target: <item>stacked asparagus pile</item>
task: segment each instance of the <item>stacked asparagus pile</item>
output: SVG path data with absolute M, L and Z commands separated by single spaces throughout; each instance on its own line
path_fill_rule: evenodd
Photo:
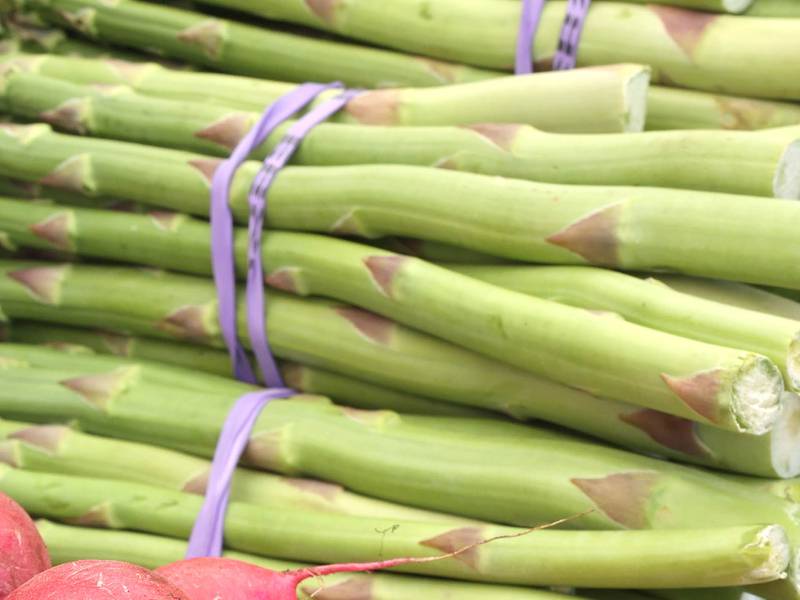
M 533 49 L 538 74 L 511 77 L 521 0 L 348 0 L 201 0 L 191 3 L 91 0 L 0 0 L 6 39 L 0 42 L 0 255 L 0 488 L 36 516 L 55 563 L 90 558 L 125 560 L 153 568 L 180 559 L 206 490 L 216 441 L 235 399 L 258 388 L 235 380 L 223 338 L 210 258 L 209 191 L 213 174 L 270 104 L 307 79 L 365 87 L 344 109 L 313 130 L 271 188 L 261 252 L 268 291 L 266 334 L 295 397 L 271 403 L 259 418 L 233 486 L 224 537 L 230 556 L 276 568 L 315 563 L 439 556 L 500 536 L 451 559 L 403 566 L 400 574 L 343 575 L 305 582 L 300 594 L 312 598 L 556 600 L 560 598 L 800 600 L 800 301 L 800 245 L 800 11 L 782 0 L 665 0 L 659 5 L 599 0 L 589 9 L 575 71 L 550 71 L 567 2 L 548 1 Z M 246 277 L 250 187 L 262 164 L 293 126 L 287 121 L 238 170 L 230 193 L 238 277 Z M 247 310 L 240 306 L 238 328 L 247 345 Z

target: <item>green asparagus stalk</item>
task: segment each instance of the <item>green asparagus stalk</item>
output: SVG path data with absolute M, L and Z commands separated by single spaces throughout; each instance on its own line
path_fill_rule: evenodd
M 300 81 L 325 81 L 340 79 L 351 86 L 380 87 L 402 85 L 427 86 L 482 79 L 492 76 L 490 72 L 459 65 L 444 63 L 388 51 L 327 40 L 253 26 L 157 4 L 124 0 L 111 3 L 102 0 L 82 2 L 69 0 L 25 0 L 19 3 L 41 13 L 52 22 L 67 27 L 91 38 L 151 52 L 224 71 L 260 77 Z
M 591 267 L 489 266 L 466 266 L 456 265 L 449 268 L 455 271 L 500 287 L 586 309 L 614 312 L 631 322 L 677 335 L 719 345 L 749 349 L 767 356 L 781 367 L 788 385 L 800 390 L 800 322 L 701 298 L 674 290 L 655 279 L 645 280 L 619 272 Z
M 545 530 L 511 540 L 500 540 L 471 549 L 467 559 L 451 559 L 401 567 L 397 570 L 475 581 L 521 585 L 580 585 L 598 587 L 704 587 L 764 583 L 785 577 L 791 552 L 785 532 L 777 525 L 752 525 L 716 529 L 597 532 Z M 343 562 L 371 560 L 378 556 L 436 556 L 485 538 L 523 533 L 517 528 L 478 525 L 456 528 L 441 525 L 286 510 L 270 514 L 248 504 L 232 503 L 227 511 L 225 538 L 230 549 L 307 562 Z M 51 519 L 186 538 L 202 501 L 195 496 L 126 482 L 37 473 L 0 467 L 0 489 L 22 504 L 29 512 Z M 638 560 L 636 570 L 629 566 Z
M 637 6 L 615 2 L 597 2 L 590 7 L 577 60 L 580 66 L 607 64 L 613 62 L 638 61 L 653 66 L 655 81 L 677 86 L 731 94 L 769 98 L 800 99 L 800 87 L 794 62 L 800 50 L 800 23 L 790 19 L 758 19 L 739 16 L 715 15 L 675 7 L 658 5 Z M 272 19 L 287 21 L 392 48 L 492 69 L 509 70 L 513 64 L 522 3 L 475 0 L 467 3 L 454 0 L 430 0 L 424 17 L 420 15 L 418 4 L 415 0 L 394 0 L 389 7 L 365 0 L 342 3 L 334 0 L 321 0 L 310 5 L 303 0 L 203 0 L 203 3 L 232 7 Z M 549 64 L 555 54 L 566 8 L 566 1 L 547 2 L 535 42 L 534 56 L 542 66 Z M 41 4 L 73 11 L 97 2 L 52 0 L 42 0 Z M 744 64 L 749 65 L 746 74 L 740 66 Z
M 164 448 L 85 434 L 60 425 L 35 426 L 25 423 L 0 420 L 0 462 L 28 470 L 86 477 L 130 481 L 198 495 L 205 494 L 210 468 L 208 461 Z M 297 509 L 346 515 L 438 523 L 468 523 L 449 515 L 421 510 L 360 496 L 335 485 L 310 479 L 295 479 L 241 468 L 234 475 L 230 500 L 262 506 L 269 505 L 281 509 Z
M 246 458 L 249 464 L 288 475 L 304 475 L 337 483 L 358 492 L 411 505 L 487 520 L 525 525 L 566 513 L 577 514 L 594 504 L 599 510 L 576 520 L 572 526 L 595 528 L 650 528 L 695 527 L 703 519 L 711 526 L 773 521 L 794 532 L 792 504 L 729 478 L 610 448 L 542 428 L 495 421 L 400 415 L 386 411 L 372 413 L 339 407 L 323 401 L 297 400 L 271 403 L 256 425 Z M 0 390 L 0 410 L 9 417 L 38 422 L 74 420 L 87 432 L 169 447 L 208 457 L 213 454 L 216 437 L 229 409 L 246 385 L 197 372 L 110 357 L 64 353 L 41 348 L 5 344 L 0 347 L 5 385 Z M 395 473 L 391 483 L 378 473 Z M 492 496 L 484 494 L 488 482 L 492 482 Z M 184 382 L 192 373 L 195 382 Z M 162 371 L 174 375 L 169 381 Z
M 800 6 L 791 0 L 757 0 L 747 12 L 747 16 L 782 18 L 800 18 Z
M 512 259 L 561 264 L 589 263 L 626 269 L 666 271 L 786 287 L 800 287 L 793 245 L 800 222 L 800 206 L 790 201 L 768 201 L 746 196 L 660 189 L 554 185 L 401 165 L 371 165 L 342 167 L 291 167 L 282 171 L 270 193 L 268 225 L 275 228 L 313 230 L 370 237 L 389 235 L 412 235 Z M 46 125 L 23 126 L 0 124 L 0 175 L 86 194 L 123 198 L 182 212 L 204 215 L 208 212 L 209 177 L 220 161 L 200 155 L 121 142 L 56 134 Z M 232 190 L 232 208 L 237 221 L 247 221 L 249 185 L 261 164 L 249 161 L 239 172 Z M 795 176 L 786 172 L 787 182 Z
M 348 302 L 455 343 L 570 386 L 733 431 L 767 433 L 779 417 L 782 377 L 773 363 L 759 354 L 700 343 L 621 321 L 610 321 L 584 310 L 534 298 L 493 286 L 423 261 L 332 238 L 276 232 L 266 238 L 262 248 L 269 285 L 295 293 L 321 295 Z M 130 229 L 135 215 L 55 209 L 47 207 L 32 220 L 33 210 L 28 210 L 0 221 L 0 226 L 14 243 L 34 242 L 41 227 L 71 249 L 79 243 L 87 255 L 101 251 L 104 258 L 207 273 L 210 238 L 208 224 L 187 218 L 173 219 L 168 227 L 142 216 L 140 230 Z M 0 301 L 8 315 L 32 319 L 43 304 L 61 305 L 69 267 L 44 268 L 11 262 L 3 265 L 6 276 Z M 239 232 L 236 251 L 242 263 L 247 242 L 244 230 Z M 128 239 L 134 237 L 139 250 L 134 258 Z M 31 302 L 31 292 L 46 302 Z M 0 204 L 1 209 L 12 206 L 10 201 Z
M 351 101 L 333 120 L 348 123 L 372 125 L 456 125 L 486 122 L 525 123 L 551 130 L 570 132 L 614 132 L 641 131 L 644 125 L 649 74 L 643 66 L 623 64 L 605 67 L 544 74 L 536 76 L 494 78 L 490 80 L 436 88 L 407 88 L 366 91 Z M 294 88 L 293 84 L 206 73 L 183 73 L 148 63 L 125 63 L 118 61 L 88 60 L 51 56 L 23 56 L 11 58 L 3 63 L 3 71 L 20 70 L 81 84 L 120 84 L 130 86 L 140 94 L 177 100 L 218 104 L 240 110 L 260 112 L 270 103 Z M 591 94 L 591 107 L 587 106 L 587 94 Z
M 342 594 L 367 594 L 371 600 L 414 600 L 423 597 L 427 600 L 450 600 L 455 597 L 464 600 L 564 600 L 565 596 L 536 589 L 473 583 L 379 573 L 351 575 L 335 575 L 311 580 L 303 586 L 298 597 L 302 600 L 342 600 Z M 55 564 L 85 559 L 101 558 L 135 563 L 148 568 L 155 568 L 183 559 L 186 549 L 185 542 L 172 538 L 134 532 L 75 527 L 40 520 L 37 525 Z M 303 566 L 298 564 L 229 551 L 224 556 L 279 571 Z
M 322 124 L 311 132 L 295 157 L 295 164 L 316 166 L 372 164 L 399 164 L 444 167 L 455 170 L 566 184 L 619 185 L 648 185 L 800 199 L 800 187 L 782 175 L 800 169 L 800 127 L 766 135 L 751 132 L 699 131 L 648 132 L 640 135 L 614 134 L 575 135 L 546 133 L 527 126 L 506 124 L 459 127 L 402 127 L 337 124 Z M 120 86 L 101 90 L 10 68 L 0 89 L 0 103 L 10 114 L 27 119 L 43 119 L 59 129 L 74 133 L 144 143 L 226 157 L 259 119 L 260 114 L 233 111 L 225 106 L 145 97 Z M 289 122 L 277 130 L 253 157 L 264 158 L 288 132 Z
M 361 341 L 365 348 L 363 355 L 342 366 L 334 362 L 330 367 L 349 373 L 346 377 L 330 371 L 298 364 L 284 364 L 283 373 L 289 385 L 297 390 L 330 396 L 348 405 L 366 409 L 389 409 L 414 414 L 473 416 L 471 408 L 450 403 L 460 402 L 508 413 L 520 419 L 544 419 L 641 452 L 763 477 L 792 477 L 800 474 L 796 450 L 800 442 L 794 423 L 800 411 L 800 402 L 790 393 L 785 396 L 781 416 L 771 432 L 762 436 L 743 436 L 625 404 L 597 398 L 566 386 L 560 386 L 396 326 L 392 340 L 377 347 L 364 337 L 352 337 L 352 344 Z M 120 356 L 165 362 L 221 375 L 230 375 L 230 363 L 224 351 L 153 339 L 131 337 L 105 333 L 95 334 L 71 328 L 15 321 L 10 338 L 16 342 L 48 344 L 52 347 L 69 350 L 90 346 L 96 351 Z M 279 353 L 283 353 L 284 336 L 275 335 L 273 320 L 280 313 L 270 312 L 270 336 Z M 355 373 L 381 384 L 365 383 L 350 376 L 354 363 L 370 370 Z M 331 321 L 321 313 L 313 317 L 321 334 L 325 335 L 322 324 Z M 154 306 L 166 306 L 168 299 L 147 295 Z M 329 338 L 346 339 L 347 329 L 331 331 Z M 311 362 L 329 365 L 324 355 L 318 354 Z M 408 393 L 410 389 L 445 402 L 440 402 Z M 97 289 L 104 289 L 103 279 L 96 279 Z M 180 287 L 173 279 L 169 288 L 174 291 Z M 309 341 L 307 348 L 317 347 Z
M 659 86 L 650 86 L 648 93 L 648 104 L 646 124 L 646 130 L 691 129 L 719 129 L 754 130 L 795 125 L 800 124 L 800 105 L 795 103 L 781 102 L 714 94 L 703 92 Z
M 653 277 L 674 290 L 718 302 L 794 320 L 800 320 L 800 303 L 790 299 L 757 287 L 739 283 L 673 275 L 660 274 Z

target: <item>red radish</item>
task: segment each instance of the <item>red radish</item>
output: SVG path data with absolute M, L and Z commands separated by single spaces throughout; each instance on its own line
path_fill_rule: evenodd
M 45 545 L 34 523 L 25 511 L 9 497 L 0 493 L 0 600 L 2 600 L 15 589 L 39 573 L 50 568 L 50 559 Z
M 7 600 L 113 600 L 117 599 L 136 600 L 189 600 L 180 590 L 160 576 L 140 566 L 116 561 L 84 560 L 70 563 L 66 563 L 39 574 L 8 596 Z

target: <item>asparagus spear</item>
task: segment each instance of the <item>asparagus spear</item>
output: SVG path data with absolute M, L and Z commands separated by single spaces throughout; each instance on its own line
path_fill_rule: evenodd
M 675 7 L 657 5 L 637 6 L 616 2 L 597 2 L 590 7 L 577 60 L 579 65 L 601 65 L 611 62 L 640 61 L 653 67 L 655 80 L 677 86 L 756 97 L 800 99 L 800 88 L 793 62 L 800 51 L 800 24 L 790 19 L 758 19 L 739 16 L 713 15 Z M 345 3 L 323 0 L 310 5 L 303 0 L 203 0 L 204 3 L 234 7 L 274 19 L 289 21 L 388 47 L 493 69 L 510 70 L 515 52 L 521 2 L 430 0 L 426 14 L 421 16 L 415 0 L 396 0 L 388 7 L 364 0 Z M 535 42 L 534 56 L 542 65 L 549 64 L 556 51 L 567 3 L 563 1 L 547 2 Z M 50 0 L 44 4 L 75 10 L 95 3 L 55 0 Z M 748 65 L 747 73 L 742 73 L 741 64 Z
M 456 596 L 460 600 L 552 600 L 565 600 L 565 596 L 536 589 L 483 584 L 381 573 L 352 575 L 336 575 L 310 581 L 301 588 L 302 600 L 342 600 L 342 594 L 367 594 L 371 600 L 414 600 L 423 597 L 427 600 L 450 600 Z M 131 562 L 150 568 L 156 568 L 182 559 L 185 554 L 186 544 L 178 539 L 134 532 L 75 527 L 47 521 L 38 521 L 37 526 L 46 543 L 54 562 L 58 564 L 78 560 L 99 558 Z M 288 570 L 302 565 L 230 551 L 225 553 L 226 557 L 244 561 L 274 570 Z
M 704 587 L 764 583 L 785 577 L 791 551 L 785 533 L 778 525 L 760 526 L 751 525 L 716 529 L 596 532 L 545 530 L 511 540 L 500 540 L 471 550 L 466 560 L 450 559 L 397 569 L 465 580 L 520 585 L 581 585 L 588 587 Z M 269 514 L 252 505 L 232 502 L 226 516 L 226 543 L 231 549 L 308 562 L 352 562 L 370 560 L 382 554 L 394 556 L 434 556 L 489 537 L 522 533 L 519 529 L 495 526 L 458 527 L 409 521 L 397 523 L 387 519 L 365 518 L 287 510 Z M 0 488 L 32 513 L 52 519 L 180 537 L 187 536 L 202 500 L 192 495 L 124 482 L 35 473 L 0 466 Z M 630 569 L 635 560 L 638 568 Z
M 723 129 L 746 130 L 762 129 L 800 124 L 800 106 L 795 103 L 773 101 L 715 94 L 703 92 L 659 86 L 650 86 L 648 93 L 646 129 L 651 130 L 684 129 Z
M 570 132 L 616 132 L 641 131 L 644 125 L 649 72 L 642 66 L 624 64 L 600 68 L 583 69 L 532 76 L 494 78 L 490 80 L 436 88 L 407 88 L 367 91 L 354 98 L 333 120 L 371 125 L 456 125 L 486 122 L 527 123 L 547 129 Z M 51 56 L 21 56 L 5 61 L 2 68 L 6 71 L 22 70 L 58 79 L 67 79 L 75 83 L 127 84 L 143 95 L 216 104 L 260 113 L 264 107 L 293 88 L 292 84 L 208 73 L 183 73 L 146 63 L 125 63 L 118 61 L 88 60 Z M 587 94 L 592 94 L 591 110 L 587 110 Z
M 446 414 L 459 407 L 451 402 L 487 407 L 519 417 L 543 419 L 644 453 L 671 457 L 683 461 L 772 478 L 800 475 L 796 449 L 800 443 L 795 425 L 800 403 L 793 395 L 785 394 L 782 413 L 771 433 L 760 436 L 743 436 L 622 403 L 601 399 L 568 387 L 554 384 L 395 325 L 391 339 L 377 345 L 351 328 L 329 329 L 322 324 L 338 321 L 319 311 L 313 318 L 319 336 L 348 342 L 348 347 L 364 346 L 363 353 L 345 355 L 346 361 L 331 361 L 331 356 L 339 357 L 342 349 L 310 354 L 321 345 L 307 341 L 305 360 L 347 373 L 347 377 L 304 365 L 284 365 L 283 374 L 293 389 L 333 396 L 352 406 L 371 409 L 384 408 L 419 414 Z M 223 375 L 230 374 L 230 362 L 224 351 L 204 349 L 166 341 L 106 334 L 93 334 L 69 328 L 14 322 L 11 340 L 29 343 L 47 343 L 58 348 L 73 349 L 75 344 L 122 356 L 160 361 Z M 154 287 L 159 296 L 146 293 L 154 282 L 142 281 L 138 289 L 153 306 L 169 307 L 163 287 Z M 283 318 L 273 309 L 270 313 L 270 336 L 279 354 L 284 354 L 285 328 L 274 329 L 274 320 Z M 409 394 L 409 389 L 443 401 L 437 402 Z M 181 288 L 180 281 L 172 278 L 168 284 L 173 293 Z M 97 290 L 105 290 L 104 278 L 93 280 Z M 364 377 L 375 383 L 364 384 L 350 376 Z M 161 320 L 158 313 L 152 314 L 154 323 Z M 210 284 L 205 293 L 212 298 Z M 142 332 L 152 335 L 152 331 L 145 327 Z M 366 394 L 355 396 L 367 387 Z
M 36 471 L 95 478 L 117 479 L 201 495 L 205 494 L 210 465 L 206 460 L 168 449 L 85 434 L 60 425 L 35 426 L 27 423 L 0 420 L 0 461 L 15 467 Z M 231 491 L 231 500 L 258 505 L 271 505 L 278 508 L 297 509 L 339 514 L 423 522 L 452 523 L 468 523 L 464 519 L 394 504 L 357 495 L 338 486 L 315 480 L 288 478 L 241 468 L 235 474 Z
M 581 512 L 594 505 L 598 510 L 571 523 L 577 528 L 666 528 L 727 525 L 769 521 L 781 524 L 794 536 L 793 504 L 728 478 L 629 453 L 542 428 L 485 420 L 401 416 L 387 411 L 371 413 L 338 407 L 324 401 L 295 401 L 271 403 L 257 423 L 246 458 L 249 464 L 286 474 L 304 475 L 335 482 L 358 492 L 398 502 L 490 521 L 526 524 Z M 111 357 L 72 355 L 40 348 L 4 344 L 0 347 L 5 385 L 0 390 L 0 409 L 5 416 L 36 422 L 74 419 L 88 432 L 169 447 L 209 457 L 228 409 L 247 386 L 229 380 L 182 369 Z M 387 481 L 386 471 L 396 476 Z M 491 483 L 492 495 L 484 493 Z
M 378 49 L 337 42 L 253 26 L 162 5 L 124 0 L 111 3 L 100 0 L 81 1 L 71 0 L 20 0 L 20 4 L 38 12 L 55 24 L 67 27 L 91 38 L 155 53 L 228 72 L 295 81 L 340 79 L 351 86 L 380 87 L 396 85 L 427 86 L 482 79 L 492 76 L 490 72 L 459 65 L 430 60 Z
M 423 261 L 332 238 L 275 232 L 266 238 L 262 248 L 269 284 L 289 291 L 337 298 L 567 385 L 733 431 L 767 433 L 779 417 L 782 377 L 772 361 L 756 353 L 713 346 L 628 323 L 609 321 L 589 312 L 498 288 Z M 73 249 L 78 241 L 86 254 L 101 254 L 106 258 L 208 273 L 209 229 L 206 223 L 182 218 L 154 224 L 151 217 L 141 217 L 139 231 L 131 228 L 135 215 L 57 209 L 41 207 L 50 213 L 33 220 L 30 206 L 17 220 L 3 219 L 0 223 L 14 244 L 37 237 L 36 230 L 47 229 L 47 237 Z M 63 282 L 71 277 L 69 267 L 51 268 L 7 262 L 2 266 L 7 277 L 0 285 L 0 300 L 7 314 L 30 319 L 43 305 L 55 306 L 69 301 Z M 242 230 L 236 243 L 241 265 L 247 241 Z M 133 236 L 137 250 L 134 258 L 130 240 Z M 31 292 L 45 303 L 31 302 Z M 11 201 L 0 204 L 4 210 Z
M 456 265 L 449 268 L 455 271 L 497 286 L 546 299 L 592 310 L 609 311 L 620 315 L 628 321 L 681 336 L 725 346 L 744 348 L 763 354 L 777 363 L 784 373 L 788 385 L 800 390 L 800 322 L 700 298 L 673 290 L 654 279 L 646 280 L 614 271 L 590 267 L 488 266 L 466 266 Z
M 698 131 L 650 132 L 635 136 L 624 134 L 585 135 L 544 133 L 527 126 L 510 124 L 480 125 L 469 127 L 402 127 L 337 124 L 322 124 L 312 131 L 294 159 L 300 165 L 403 164 L 425 166 L 445 166 L 450 169 L 555 183 L 606 185 L 646 185 L 755 195 L 800 197 L 800 185 L 786 185 L 785 171 L 800 170 L 800 127 L 766 135 L 750 132 Z M 122 87 L 101 90 L 39 75 L 10 69 L 0 90 L 0 101 L 7 112 L 26 119 L 42 119 L 67 132 L 138 142 L 226 157 L 260 118 L 258 113 L 238 112 L 219 105 L 151 98 Z M 253 157 L 264 158 L 287 133 L 288 123 L 277 130 Z
M 384 235 L 410 235 L 461 246 L 507 258 L 557 264 L 591 263 L 626 269 L 653 269 L 787 287 L 800 287 L 793 245 L 800 222 L 800 206 L 793 202 L 776 202 L 744 196 L 659 189 L 544 184 L 396 164 L 340 167 L 291 167 L 283 170 L 270 194 L 269 225 L 274 228 L 314 230 L 372 237 Z M 200 155 L 121 142 L 55 134 L 45 125 L 23 126 L 0 124 L 0 175 L 83 193 L 123 198 L 194 214 L 208 214 L 209 177 L 219 162 Z M 261 165 L 253 160 L 240 170 L 231 192 L 234 215 L 240 221 L 247 220 L 249 183 Z M 788 171 L 786 181 L 796 181 Z

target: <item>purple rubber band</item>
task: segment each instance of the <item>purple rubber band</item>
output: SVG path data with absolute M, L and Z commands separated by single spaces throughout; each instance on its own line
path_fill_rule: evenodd
M 250 207 L 247 295 L 248 327 L 253 349 L 267 386 L 271 387 L 284 385 L 282 377 L 268 343 L 265 322 L 265 309 L 261 244 L 264 217 L 266 212 L 266 200 L 268 192 L 277 175 L 295 153 L 300 143 L 312 129 L 326 120 L 346 105 L 361 90 L 347 90 L 339 95 L 323 103 L 294 123 L 280 143 L 265 161 L 263 167 L 254 180 L 249 197 Z
M 229 352 L 235 378 L 256 385 L 257 379 L 237 335 L 237 317 L 235 263 L 233 237 L 233 217 L 228 200 L 229 190 L 236 171 L 254 150 L 282 123 L 326 90 L 343 86 L 339 83 L 329 84 L 304 84 L 279 99 L 267 109 L 258 123 L 239 143 L 229 158 L 217 168 L 212 179 L 210 215 L 213 274 L 218 296 L 220 325 L 223 337 Z
M 249 442 L 254 425 L 266 405 L 273 400 L 292 396 L 295 391 L 285 387 L 267 339 L 266 330 L 263 273 L 261 259 L 261 239 L 267 192 L 276 175 L 287 163 L 305 136 L 315 127 L 340 109 L 360 91 L 348 90 L 312 110 L 291 127 L 286 135 L 266 160 L 262 169 L 255 178 L 249 196 L 250 207 L 247 296 L 248 330 L 257 360 L 268 389 L 249 393 L 239 398 L 227 417 L 217 443 L 208 481 L 204 502 L 190 537 L 186 558 L 221 556 L 224 542 L 224 527 L 232 480 L 240 459 Z M 215 172 L 211 188 L 212 263 L 219 301 L 220 324 L 231 358 L 236 378 L 256 384 L 256 376 L 237 335 L 235 261 L 233 242 L 233 218 L 228 199 L 230 185 L 237 169 L 258 146 L 282 123 L 325 91 L 344 87 L 340 82 L 329 84 L 304 84 L 271 105 L 253 129 L 243 138 L 230 157 Z
M 189 542 L 186 558 L 213 556 L 222 556 L 224 524 L 230 493 L 231 482 L 241 456 L 249 442 L 253 426 L 264 407 L 272 400 L 292 396 L 295 392 L 287 387 L 249 393 L 239 399 L 226 420 L 219 438 L 209 477 L 204 503 L 195 523 Z
M 553 63 L 553 70 L 568 70 L 576 67 L 578 50 L 586 19 L 592 0 L 568 0 L 566 17 L 560 33 L 558 48 Z M 528 74 L 533 72 L 533 43 L 541 21 L 545 0 L 523 0 L 522 13 L 518 38 L 515 65 L 515 74 Z

